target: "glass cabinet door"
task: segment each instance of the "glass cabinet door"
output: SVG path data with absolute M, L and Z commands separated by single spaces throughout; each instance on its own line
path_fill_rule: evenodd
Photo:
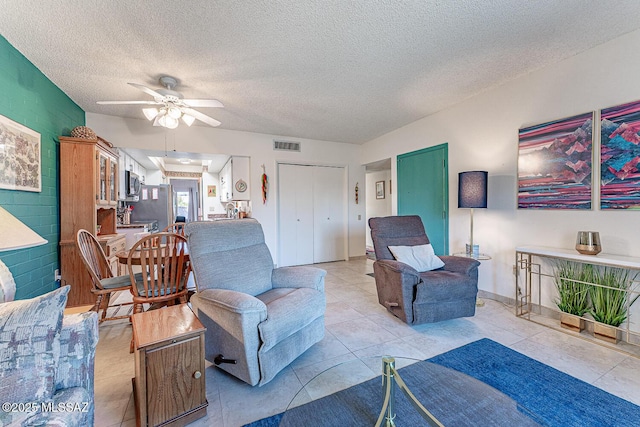
M 117 161 L 113 159 L 110 159 L 109 180 L 109 200 L 110 204 L 117 204 L 117 179 L 118 173 L 117 175 L 118 168 Z
M 99 158 L 99 168 L 98 191 L 98 202 L 107 202 L 107 177 L 108 159 L 100 153 Z

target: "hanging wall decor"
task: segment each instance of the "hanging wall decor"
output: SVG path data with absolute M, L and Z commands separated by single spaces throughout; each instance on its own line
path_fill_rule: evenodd
M 600 164 L 601 174 L 600 203 L 601 209 L 640 209 L 640 140 L 640 101 L 633 102 L 601 110 L 601 147 Z
M 359 202 L 359 183 L 356 183 L 355 188 L 355 204 L 358 204 Z
M 592 209 L 592 180 L 593 112 L 519 129 L 518 162 L 518 208 L 525 209 Z
M 0 116 L 0 188 L 12 190 L 18 190 L 36 192 L 40 192 L 42 187 L 41 170 L 41 138 L 40 134 L 4 116 Z
M 261 165 L 263 172 L 262 177 L 261 175 L 262 193 L 263 204 L 266 204 L 268 188 L 268 178 L 266 174 L 266 173 L 265 164 Z

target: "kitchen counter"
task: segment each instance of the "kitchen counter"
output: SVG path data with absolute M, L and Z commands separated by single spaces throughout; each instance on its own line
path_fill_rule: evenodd
M 149 228 L 153 224 L 145 222 L 139 222 L 141 223 L 123 224 L 118 224 L 116 230 L 126 236 L 126 244 L 125 249 L 128 250 L 139 240 L 144 236 L 149 234 Z
M 149 223 L 135 223 L 131 224 L 117 224 L 117 228 L 144 228 L 149 226 Z

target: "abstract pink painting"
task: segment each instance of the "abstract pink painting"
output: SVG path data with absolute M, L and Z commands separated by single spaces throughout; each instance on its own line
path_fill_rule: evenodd
M 629 103 L 601 110 L 601 209 L 640 209 L 640 138 L 639 134 L 640 128 L 640 101 Z
M 592 177 L 593 113 L 587 113 L 519 129 L 518 186 L 518 208 L 525 209 L 592 209 Z

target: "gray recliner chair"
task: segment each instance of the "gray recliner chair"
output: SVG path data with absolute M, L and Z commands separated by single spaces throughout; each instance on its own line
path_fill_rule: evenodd
M 262 385 L 273 379 L 277 373 L 324 336 L 324 316 L 326 304 L 324 289 L 325 271 L 314 267 L 287 267 L 274 269 L 272 257 L 265 242 L 261 225 L 253 219 L 188 222 L 185 227 L 192 269 L 198 290 L 190 299 L 195 313 L 207 329 L 205 336 L 206 359 L 238 378 L 252 385 Z
M 369 223 L 376 256 L 373 267 L 379 302 L 391 313 L 409 324 L 432 323 L 460 317 L 469 317 L 475 315 L 479 262 L 471 258 L 448 256 L 439 257 L 445 264 L 441 269 L 420 273 L 410 266 L 396 260 L 388 246 L 409 246 L 424 245 L 429 243 L 421 218 L 417 216 L 391 216 L 370 218 Z

